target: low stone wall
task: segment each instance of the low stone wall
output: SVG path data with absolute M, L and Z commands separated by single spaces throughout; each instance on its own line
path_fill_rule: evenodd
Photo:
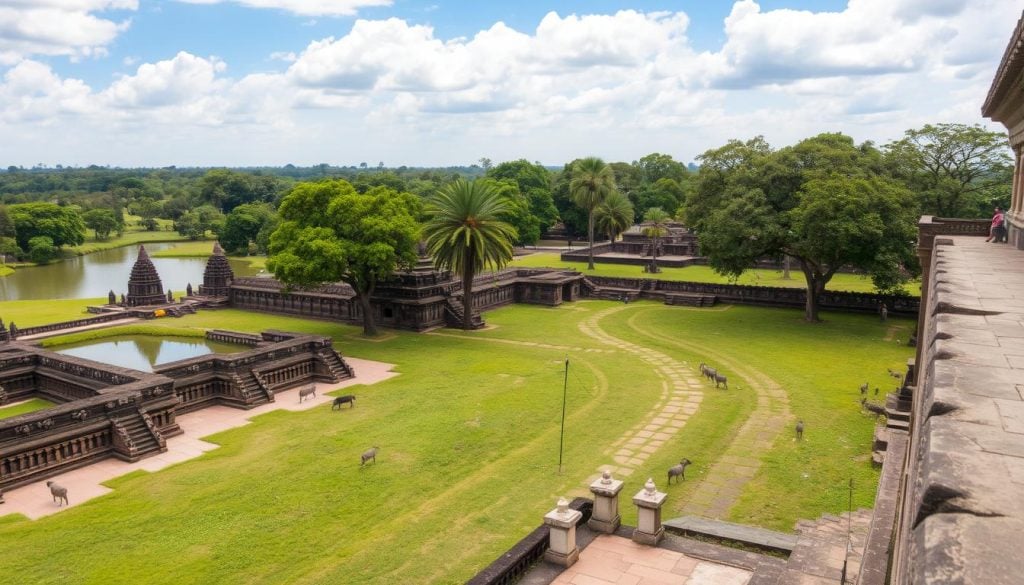
M 661 300 L 667 293 L 690 293 L 716 296 L 719 302 L 765 306 L 803 308 L 806 303 L 806 288 L 769 287 L 722 284 L 667 281 L 655 279 L 588 276 L 587 280 L 600 287 L 636 291 L 640 291 L 640 297 Z M 891 315 L 916 316 L 921 302 L 917 297 L 863 293 L 826 291 L 819 299 L 821 309 L 874 313 L 878 311 L 880 303 L 885 303 Z
M 521 540 L 499 558 L 468 581 L 465 585 L 512 585 L 528 572 L 530 568 L 542 558 L 549 545 L 549 536 L 550 528 L 546 525 L 541 525 Z M 584 514 L 576 524 L 578 526 L 585 525 L 590 518 L 593 507 L 593 501 L 586 498 L 575 498 L 569 505 L 570 509 L 579 511 Z

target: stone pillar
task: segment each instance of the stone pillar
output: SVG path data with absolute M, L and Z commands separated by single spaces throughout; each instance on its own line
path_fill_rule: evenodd
M 566 567 L 573 565 L 579 558 L 579 550 L 576 544 L 576 524 L 582 516 L 581 512 L 569 509 L 568 503 L 564 498 L 560 498 L 555 509 L 544 515 L 544 524 L 549 526 L 549 547 L 544 556 L 547 561 Z
M 653 480 L 649 478 L 645 484 L 644 488 L 633 497 L 633 502 L 637 506 L 638 516 L 638 525 L 632 536 L 632 541 L 642 544 L 656 546 L 664 534 L 664 528 L 661 522 L 661 508 L 667 498 L 667 494 L 656 490 Z
M 592 529 L 598 532 L 610 534 L 615 532 L 621 524 L 621 519 L 618 509 L 618 496 L 624 485 L 623 481 L 613 479 L 607 470 L 602 473 L 602 477 L 590 484 L 590 490 L 594 495 L 594 507 L 592 515 L 587 524 Z

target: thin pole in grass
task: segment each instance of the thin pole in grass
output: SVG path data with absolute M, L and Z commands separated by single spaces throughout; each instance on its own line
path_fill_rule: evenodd
M 568 380 L 569 360 L 566 355 L 565 362 L 565 366 L 563 388 L 563 396 L 562 413 L 560 435 L 559 459 L 558 470 L 560 476 L 562 472 L 563 449 L 564 443 L 564 426 L 566 410 L 567 380 Z
M 844 585 L 847 583 L 847 564 L 852 542 L 852 506 L 853 484 L 853 479 L 850 477 L 848 487 L 849 496 L 848 505 L 848 538 L 841 578 L 841 584 Z

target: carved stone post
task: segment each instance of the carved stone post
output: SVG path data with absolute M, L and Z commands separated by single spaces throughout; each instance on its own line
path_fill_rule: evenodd
M 576 524 L 582 516 L 581 512 L 569 509 L 568 503 L 564 498 L 560 498 L 555 509 L 544 515 L 544 524 L 549 526 L 549 547 L 545 554 L 545 559 L 550 562 L 567 567 L 571 566 L 579 559 L 579 550 L 576 544 Z
M 610 534 L 615 532 L 621 523 L 621 517 L 618 510 L 618 496 L 624 485 L 623 481 L 613 479 L 607 470 L 602 473 L 602 477 L 590 484 L 590 490 L 594 495 L 594 507 L 592 515 L 587 524 L 592 529 L 598 532 Z
M 645 484 L 644 488 L 633 497 L 633 501 L 638 511 L 638 525 L 632 536 L 632 541 L 642 544 L 656 546 L 664 534 L 664 528 L 661 522 L 661 508 L 667 498 L 667 494 L 656 490 L 653 480 L 649 478 Z

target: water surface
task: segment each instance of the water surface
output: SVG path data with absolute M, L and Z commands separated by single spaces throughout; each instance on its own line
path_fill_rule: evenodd
M 149 372 L 153 371 L 153 367 L 175 361 L 215 353 L 221 354 L 234 353 L 251 349 L 247 346 L 210 341 L 204 338 L 178 337 L 164 337 L 141 335 L 128 335 L 59 346 L 54 348 L 57 353 L 79 357 L 113 365 Z
M 0 301 L 9 300 L 84 298 L 106 297 L 111 289 L 119 298 L 122 293 L 127 293 L 127 282 L 138 255 L 138 246 L 126 246 L 92 253 L 43 266 L 18 268 L 13 274 L 0 278 Z M 151 258 L 161 279 L 164 290 L 184 291 L 187 284 L 191 283 L 195 289 L 201 284 L 207 258 Z M 255 274 L 248 261 L 228 259 L 237 277 Z M 174 247 L 175 243 L 146 243 L 146 248 L 149 253 Z

